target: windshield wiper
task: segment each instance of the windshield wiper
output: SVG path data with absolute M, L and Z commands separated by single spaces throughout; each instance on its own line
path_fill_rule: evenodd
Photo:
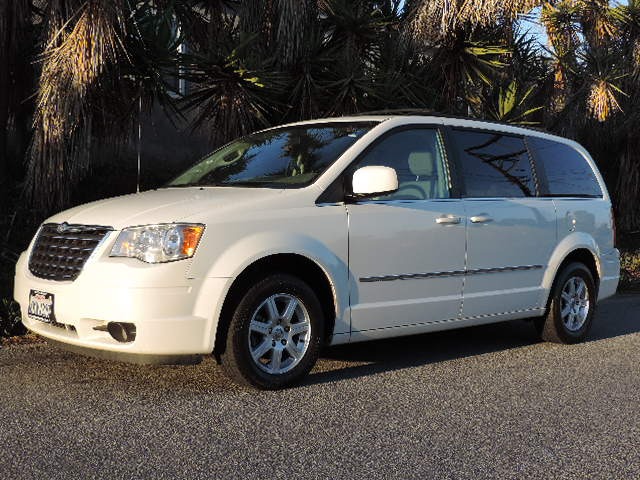
M 286 184 L 271 182 L 257 182 L 246 181 L 242 182 L 218 183 L 197 183 L 197 182 L 182 184 L 169 184 L 164 186 L 163 188 L 178 188 L 201 187 L 239 187 L 262 188 L 287 188 Z

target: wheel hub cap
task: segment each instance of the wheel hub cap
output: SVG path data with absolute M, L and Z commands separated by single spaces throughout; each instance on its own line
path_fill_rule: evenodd
M 563 287 L 561 294 L 560 311 L 562 320 L 565 326 L 568 330 L 573 332 L 577 331 L 583 327 L 589 315 L 590 308 L 589 291 L 588 287 L 584 279 L 576 276 L 569 279 Z
M 250 353 L 254 362 L 261 370 L 271 374 L 283 374 L 295 367 L 302 359 L 306 353 L 311 335 L 311 325 L 309 315 L 303 303 L 298 297 L 288 294 L 281 293 L 270 296 L 261 303 L 253 314 L 249 325 L 248 340 Z
M 272 333 L 272 336 L 274 340 L 279 341 L 285 336 L 285 333 L 281 326 L 279 326 L 275 328 Z

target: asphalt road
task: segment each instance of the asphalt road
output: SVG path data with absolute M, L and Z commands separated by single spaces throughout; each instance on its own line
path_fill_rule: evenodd
M 640 296 L 623 296 L 602 303 L 588 343 L 564 347 L 537 342 L 532 325 L 522 321 L 329 349 L 303 386 L 280 392 L 244 391 L 228 382 L 210 358 L 198 366 L 157 367 L 128 365 L 89 359 L 41 344 L 0 348 L 0 479 L 142 478 L 147 479 L 287 478 L 390 478 L 449 479 L 515 478 L 640 479 Z

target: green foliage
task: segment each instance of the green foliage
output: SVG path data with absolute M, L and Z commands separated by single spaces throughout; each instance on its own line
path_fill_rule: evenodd
M 535 89 L 534 86 L 529 87 L 526 91 L 522 92 L 516 80 L 512 80 L 506 88 L 499 87 L 498 91 L 497 108 L 489 107 L 489 118 L 507 123 L 514 123 L 522 125 L 534 125 L 538 123 L 534 121 L 527 121 L 529 117 L 543 108 L 542 106 L 527 108 L 530 98 Z

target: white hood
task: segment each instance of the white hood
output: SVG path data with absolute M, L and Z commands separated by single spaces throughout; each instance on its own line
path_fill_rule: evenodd
M 168 223 L 188 220 L 197 221 L 204 221 L 214 215 L 225 214 L 249 207 L 254 211 L 272 207 L 282 197 L 285 192 L 292 193 L 296 191 L 257 188 L 207 187 L 209 188 L 191 187 L 187 188 L 169 188 L 111 198 L 86 204 L 61 212 L 48 219 L 47 222 L 111 226 L 118 230 L 125 227 L 159 223 Z M 198 218 L 200 213 L 204 213 L 203 218 Z

